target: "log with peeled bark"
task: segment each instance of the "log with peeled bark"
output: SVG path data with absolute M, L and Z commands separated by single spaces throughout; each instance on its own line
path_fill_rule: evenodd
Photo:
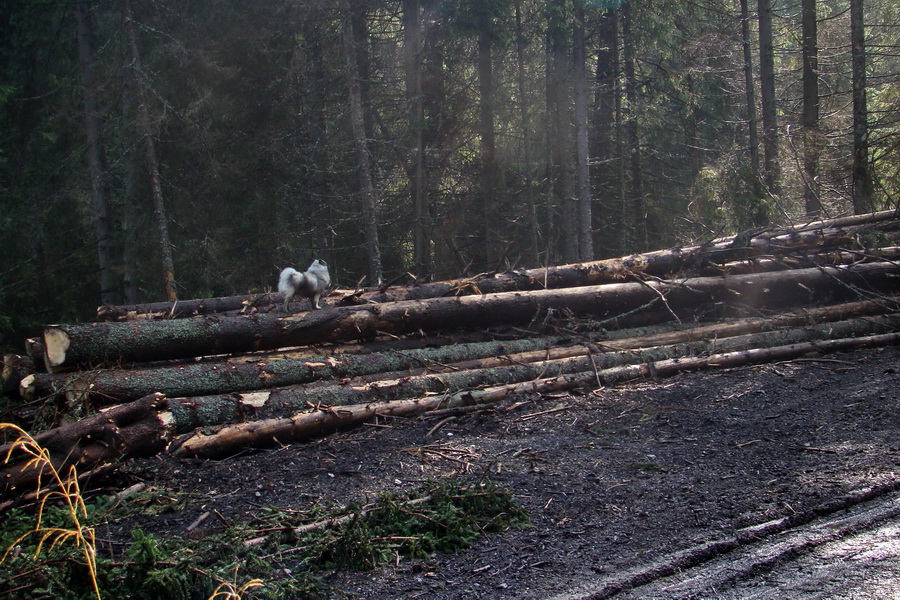
M 316 438 L 333 432 L 347 430 L 380 417 L 411 418 L 433 410 L 478 404 L 496 403 L 512 395 L 535 393 L 542 394 L 612 384 L 639 378 L 671 376 L 684 371 L 706 368 L 721 368 L 791 359 L 815 352 L 830 352 L 899 343 L 900 334 L 893 333 L 866 337 L 824 341 L 718 354 L 707 357 L 665 360 L 644 364 L 570 374 L 481 390 L 467 391 L 445 396 L 422 397 L 391 402 L 377 402 L 302 412 L 287 417 L 227 425 L 213 431 L 202 429 L 177 439 L 169 446 L 169 452 L 180 457 L 215 458 L 229 455 L 249 447 L 268 447 Z
M 62 426 L 34 436 L 35 441 L 47 450 L 52 466 L 63 476 L 71 465 L 84 470 L 123 458 L 138 456 L 151 456 L 164 450 L 170 438 L 170 431 L 167 419 L 167 400 L 161 394 L 153 394 L 136 401 L 116 407 L 74 423 Z M 0 448 L 0 457 L 7 459 L 0 464 L 0 501 L 34 491 L 40 480 L 48 480 L 49 468 L 45 463 L 33 461 L 33 456 L 22 451 L 14 443 Z
M 274 357 L 250 356 L 215 362 L 206 361 L 151 368 L 117 369 L 99 369 L 69 373 L 36 373 L 23 378 L 20 387 L 20 396 L 28 402 L 63 394 L 71 405 L 91 404 L 96 407 L 139 398 L 156 391 L 171 398 L 258 390 L 330 379 L 362 377 L 366 375 L 417 368 L 439 372 L 447 369 L 484 368 L 548 359 L 563 358 L 584 352 L 584 346 L 557 347 L 570 336 L 531 336 L 515 340 L 448 344 L 430 348 L 389 348 L 385 351 L 364 354 L 341 352 L 329 355 L 304 355 L 295 359 L 288 354 Z M 769 329 L 842 320 L 858 316 L 883 314 L 900 308 L 900 300 L 859 302 L 815 308 L 763 318 L 756 318 L 690 327 L 680 327 L 675 331 L 650 335 L 632 330 L 588 333 L 578 336 L 605 350 L 618 350 L 734 336 Z
M 48 325 L 44 330 L 45 365 L 50 372 L 113 361 L 124 363 L 250 351 L 330 341 L 345 341 L 370 338 L 380 333 L 402 334 L 421 330 L 432 331 L 524 324 L 540 321 L 558 313 L 595 317 L 605 327 L 625 327 L 662 322 L 681 317 L 692 319 L 706 310 L 722 312 L 724 308 L 757 310 L 769 307 L 805 306 L 887 293 L 900 288 L 900 265 L 889 263 L 858 264 L 845 268 L 825 267 L 722 277 L 691 278 L 679 281 L 649 281 L 526 292 L 515 292 L 325 309 L 291 317 L 257 315 L 242 317 L 212 316 L 164 321 Z
M 719 239 L 706 243 L 589 262 L 500 273 L 490 273 L 452 280 L 345 294 L 339 304 L 377 303 L 434 298 L 448 296 L 495 293 L 596 285 L 620 281 L 634 275 L 668 277 L 706 265 L 735 261 L 765 254 L 779 255 L 806 250 L 812 252 L 852 245 L 855 235 L 866 230 L 900 227 L 895 211 L 874 213 L 814 222 L 762 232 L 750 237 L 739 235 Z M 134 305 L 97 307 L 97 319 L 103 321 L 167 319 L 215 313 L 248 314 L 274 311 L 281 301 L 280 294 L 262 294 Z
M 900 317 L 893 315 L 826 323 L 730 337 L 714 337 L 678 343 L 597 353 L 595 347 L 575 346 L 544 352 L 528 352 L 504 358 L 477 360 L 449 365 L 440 373 L 387 373 L 371 378 L 361 378 L 339 383 L 290 386 L 263 391 L 168 399 L 174 431 L 179 434 L 201 427 L 220 425 L 224 423 L 283 417 L 307 407 L 329 406 L 333 408 L 369 402 L 385 402 L 418 396 L 454 394 L 462 390 L 509 384 L 584 371 L 594 368 L 603 369 L 704 354 L 739 351 L 827 339 L 831 337 L 858 337 L 895 331 L 900 327 Z

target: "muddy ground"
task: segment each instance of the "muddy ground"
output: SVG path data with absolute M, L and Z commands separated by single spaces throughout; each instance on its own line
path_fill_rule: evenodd
M 405 560 L 367 572 L 339 572 L 329 581 L 349 597 L 370 600 L 394 598 L 546 598 L 595 594 L 599 581 L 619 581 L 624 590 L 641 577 L 653 579 L 654 566 L 681 556 L 675 571 L 723 554 L 713 542 L 736 539 L 756 525 L 786 518 L 782 528 L 855 504 L 856 500 L 888 495 L 900 488 L 900 347 L 895 346 L 736 369 L 685 374 L 669 379 L 628 384 L 589 393 L 517 398 L 493 410 L 449 418 L 387 421 L 323 440 L 216 461 L 194 461 L 158 458 L 132 462 L 126 475 L 148 483 L 161 493 L 184 492 L 197 500 L 185 511 L 144 518 L 144 530 L 182 535 L 201 513 L 215 509 L 229 521 L 250 519 L 264 507 L 307 508 L 312 503 L 339 505 L 370 499 L 382 492 L 420 489 L 424 483 L 454 476 L 475 481 L 485 476 L 512 492 L 529 514 L 532 526 L 487 536 L 466 552 L 413 561 Z M 221 525 L 216 518 L 200 527 Z

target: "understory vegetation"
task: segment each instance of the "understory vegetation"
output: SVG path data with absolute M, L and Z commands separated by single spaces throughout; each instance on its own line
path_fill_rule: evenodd
M 327 580 L 329 574 L 342 569 L 370 569 L 387 562 L 405 559 L 427 559 L 433 552 L 452 552 L 469 547 L 484 534 L 526 524 L 529 520 L 510 494 L 486 480 L 472 484 L 456 481 L 428 485 L 413 495 L 385 494 L 370 505 L 293 510 L 265 507 L 248 523 L 231 523 L 219 514 L 220 523 L 229 523 L 208 534 L 176 536 L 127 529 L 132 517 L 179 512 L 187 507 L 189 499 L 144 491 L 126 499 L 99 496 L 84 503 L 82 524 L 89 524 L 96 535 L 96 584 L 99 597 L 123 599 L 252 598 L 334 598 Z M 38 530 L 33 511 L 16 509 L 5 515 L 0 544 L 6 551 L 0 569 L 0 597 L 67 600 L 97 597 L 83 547 L 73 544 L 42 544 L 44 529 L 71 530 L 71 514 L 60 505 L 45 505 Z

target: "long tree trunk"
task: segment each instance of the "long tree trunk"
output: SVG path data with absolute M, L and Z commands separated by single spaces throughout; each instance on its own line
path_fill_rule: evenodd
M 64 324 L 44 327 L 45 364 L 51 372 L 78 365 L 95 365 L 107 361 L 132 362 L 259 350 L 323 342 L 373 338 L 381 333 L 399 335 L 413 332 L 514 325 L 524 325 L 542 317 L 549 309 L 593 317 L 606 326 L 624 327 L 674 320 L 679 313 L 686 318 L 707 307 L 720 311 L 727 308 L 787 306 L 814 302 L 826 296 L 833 301 L 854 297 L 862 289 L 884 292 L 896 289 L 900 267 L 894 263 L 874 263 L 841 268 L 824 267 L 763 274 L 692 278 L 676 282 L 620 283 L 559 290 L 543 290 L 399 302 L 314 311 L 300 317 L 279 318 L 271 314 L 242 317 L 213 316 L 204 318 L 118 323 Z
M 106 168 L 101 139 L 101 121 L 96 98 L 96 89 L 92 64 L 93 56 L 91 41 L 92 27 L 87 11 L 87 0 L 77 0 L 74 4 L 80 77 L 83 90 L 85 127 L 87 142 L 87 153 L 95 222 L 94 220 L 100 280 L 100 297 L 103 304 L 114 304 L 118 296 L 112 271 L 113 253 L 111 242 L 111 212 L 106 179 Z
M 148 104 L 146 96 L 144 77 L 137 42 L 131 0 L 123 0 L 123 21 L 131 57 L 130 72 L 137 101 L 137 133 L 143 138 L 150 181 L 153 203 L 164 273 L 164 287 L 167 299 L 171 301 L 177 300 L 172 252 L 158 163 Z
M 748 240 L 740 236 L 730 236 L 701 244 L 583 263 L 499 273 L 482 274 L 474 277 L 383 289 L 370 289 L 346 297 L 337 304 L 344 305 L 374 302 L 378 303 L 462 295 L 592 285 L 620 281 L 629 276 L 670 277 L 677 273 L 702 267 L 728 272 L 729 262 L 746 260 L 766 254 L 773 260 L 783 260 L 786 254 L 810 255 L 852 246 L 856 236 L 866 232 L 892 236 L 900 226 L 893 210 L 867 214 L 807 223 L 794 227 L 780 228 L 762 232 Z M 280 300 L 279 294 L 261 294 L 121 306 L 100 306 L 97 311 L 97 320 L 137 320 L 178 318 L 215 313 L 253 314 L 271 312 Z M 870 250 L 866 254 L 877 256 L 878 252 Z M 884 258 L 892 260 L 890 253 L 885 253 Z
M 873 179 L 871 165 L 869 160 L 868 119 L 866 88 L 866 61 L 864 15 L 864 0 L 850 0 L 850 7 L 852 76 L 853 125 L 853 163 L 852 167 L 853 201 L 853 209 L 857 215 L 873 210 Z
M 489 6 L 477 7 L 478 35 L 478 83 L 480 99 L 479 108 L 480 160 L 479 197 L 477 209 L 474 213 L 475 221 L 472 225 L 476 235 L 473 260 L 476 269 L 480 271 L 496 269 L 500 254 L 499 242 L 500 238 L 499 198 L 496 189 L 498 174 L 498 165 L 496 159 L 495 128 L 494 83 L 492 49 L 494 25 Z
M 633 29 L 633 8 L 629 2 L 622 5 L 624 75 L 628 110 L 625 125 L 629 158 L 631 189 L 632 214 L 629 220 L 635 233 L 633 241 L 639 250 L 646 250 L 649 245 L 649 216 L 644 195 L 642 159 L 638 122 L 638 101 L 636 73 L 635 43 Z
M 573 191 L 573 178 L 571 152 L 571 119 L 569 107 L 569 92 L 571 65 L 567 50 L 566 12 L 564 0 L 551 0 L 547 6 L 547 33 L 548 75 L 547 79 L 548 143 L 550 154 L 550 180 L 553 202 L 562 212 L 558 234 L 562 236 L 562 253 L 565 263 L 578 261 L 578 239 L 577 208 Z
M 778 147 L 774 63 L 773 35 L 772 28 L 772 5 L 775 0 L 758 0 L 759 39 L 760 47 L 760 78 L 762 109 L 764 160 L 764 180 L 769 194 L 776 197 L 780 195 L 780 167 L 778 155 Z
M 361 91 L 352 24 L 352 8 L 349 0 L 343 0 L 344 19 L 343 30 L 343 41 L 345 53 L 345 71 L 349 89 L 350 117 L 356 151 L 358 175 L 360 183 L 363 228 L 369 279 L 373 285 L 379 285 L 382 279 L 382 270 L 377 220 L 377 201 L 370 166 Z
M 585 44 L 585 10 L 583 0 L 575 0 L 573 39 L 575 120 L 576 126 L 576 177 L 578 186 L 579 260 L 584 261 L 593 260 L 592 201 L 589 156 L 588 119 Z
M 819 197 L 818 186 L 819 128 L 818 45 L 817 26 L 816 0 L 802 0 L 801 6 L 802 18 L 802 41 L 803 125 L 803 155 L 802 164 L 805 208 L 807 216 L 814 217 L 820 215 L 823 208 Z
M 428 207 L 424 136 L 425 121 L 422 82 L 422 48 L 421 9 L 419 0 L 402 0 L 404 42 L 405 86 L 409 127 L 409 154 L 408 173 L 411 201 L 413 208 L 413 270 L 420 277 L 424 277 L 431 272 L 431 232 Z
M 707 368 L 721 368 L 791 359 L 811 353 L 830 352 L 894 344 L 900 340 L 900 334 L 890 333 L 856 338 L 844 338 L 721 353 L 705 356 L 659 360 L 649 363 L 591 370 L 483 389 L 385 402 L 372 402 L 342 407 L 338 410 L 327 408 L 298 413 L 292 416 L 228 425 L 214 432 L 204 431 L 184 436 L 171 444 L 168 450 L 177 456 L 212 458 L 230 454 L 248 447 L 267 447 L 309 439 L 358 426 L 379 416 L 413 417 L 433 410 L 494 403 L 514 395 L 544 394 L 588 386 L 593 387 L 609 385 L 640 378 L 671 376 L 685 371 Z
M 538 221 L 538 214 L 534 191 L 532 187 L 532 135 L 529 121 L 528 98 L 526 83 L 526 61 L 525 57 L 526 39 L 523 29 L 521 6 L 521 0 L 515 0 L 516 54 L 516 81 L 518 97 L 518 110 L 520 133 L 522 144 L 523 168 L 522 172 L 525 203 L 528 210 L 528 262 L 533 266 L 540 264 L 541 242 L 541 231 Z
M 755 86 L 754 86 L 750 20 L 748 0 L 740 0 L 744 80 L 747 111 L 748 143 L 751 171 L 751 184 L 753 191 L 753 205 L 748 212 L 748 222 L 745 228 L 751 228 L 764 226 L 767 220 L 764 205 L 762 201 L 763 195 L 760 183 L 760 169 L 759 146 Z
M 804 332 L 821 336 L 813 324 L 826 323 L 828 332 L 836 331 L 834 322 L 852 319 L 855 332 L 884 332 L 882 321 L 871 318 L 892 311 L 891 301 L 875 302 L 870 301 L 812 308 L 767 319 L 744 319 L 647 335 L 628 335 L 629 329 L 586 335 L 581 345 L 567 345 L 571 341 L 561 336 L 530 336 L 516 340 L 461 343 L 451 342 L 437 347 L 398 349 L 367 353 L 341 353 L 293 358 L 274 353 L 271 359 L 258 355 L 221 361 L 188 362 L 177 365 L 126 369 L 98 369 L 73 373 L 23 373 L 20 360 L 12 354 L 4 358 L 10 369 L 9 381 L 20 387 L 20 396 L 28 402 L 63 395 L 70 406 L 82 406 L 88 402 L 95 407 L 134 400 L 158 391 L 171 398 L 243 392 L 322 381 L 356 378 L 363 382 L 407 377 L 427 373 L 449 373 L 462 370 L 495 368 L 585 355 L 593 348 L 600 347 L 606 352 L 689 343 L 692 353 L 708 349 L 702 340 L 712 340 L 713 347 L 719 350 L 729 347 L 724 339 L 790 327 L 805 327 Z M 800 333 L 782 332 L 776 335 L 778 343 L 801 340 Z M 342 381 L 343 386 L 354 386 L 353 381 Z M 887 326 L 897 326 L 895 317 Z M 838 335 L 850 335 L 849 328 Z
M 620 221 L 621 212 L 618 208 L 620 203 L 615 151 L 616 139 L 616 100 L 618 93 L 618 43 L 616 11 L 610 10 L 601 14 L 598 29 L 599 40 L 597 49 L 596 88 L 592 121 L 591 153 L 598 166 L 592 171 L 596 181 L 594 188 L 598 195 L 599 211 L 593 215 L 599 230 L 598 255 L 603 256 L 615 255 L 620 249 L 622 225 Z

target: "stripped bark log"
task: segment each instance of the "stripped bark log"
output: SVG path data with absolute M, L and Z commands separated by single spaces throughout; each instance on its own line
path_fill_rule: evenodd
M 638 378 L 670 376 L 688 370 L 729 367 L 790 359 L 816 352 L 827 352 L 900 343 L 900 334 L 892 333 L 860 338 L 831 340 L 720 354 L 702 358 L 664 360 L 653 363 L 571 374 L 482 390 L 470 391 L 444 396 L 435 396 L 383 403 L 371 403 L 298 413 L 293 416 L 224 426 L 214 431 L 201 430 L 175 440 L 169 447 L 169 453 L 184 457 L 211 458 L 225 456 L 248 447 L 264 447 L 307 440 L 332 432 L 350 429 L 379 417 L 414 417 L 432 410 L 500 401 L 512 395 L 564 391 L 585 387 L 596 387 L 597 382 L 607 385 Z
M 48 451 L 53 468 L 62 474 L 70 465 L 85 470 L 126 457 L 154 455 L 162 451 L 170 437 L 166 398 L 159 394 L 154 394 L 136 401 L 112 408 L 104 412 L 71 424 L 59 427 L 36 436 L 35 440 Z M 30 460 L 32 456 L 23 452 L 14 443 L 0 448 L 0 455 L 4 460 L 0 470 L 0 501 L 33 491 L 48 479 L 49 468 L 46 464 Z
M 269 314 L 246 317 L 214 317 L 143 322 L 68 324 L 48 326 L 44 329 L 45 363 L 51 372 L 86 364 L 94 365 L 107 361 L 126 362 L 230 353 L 321 342 L 363 339 L 382 333 L 402 334 L 415 331 L 485 327 L 495 325 L 521 325 L 547 317 L 553 311 L 563 311 L 578 316 L 594 316 L 607 326 L 624 327 L 665 321 L 680 316 L 692 318 L 707 308 L 719 310 L 727 306 L 758 309 L 770 306 L 784 307 L 842 300 L 860 296 L 887 293 L 900 287 L 900 266 L 892 263 L 859 264 L 847 268 L 825 267 L 769 273 L 706 278 L 692 278 L 677 282 L 656 281 L 448 298 L 326 309 L 299 316 L 279 318 Z

